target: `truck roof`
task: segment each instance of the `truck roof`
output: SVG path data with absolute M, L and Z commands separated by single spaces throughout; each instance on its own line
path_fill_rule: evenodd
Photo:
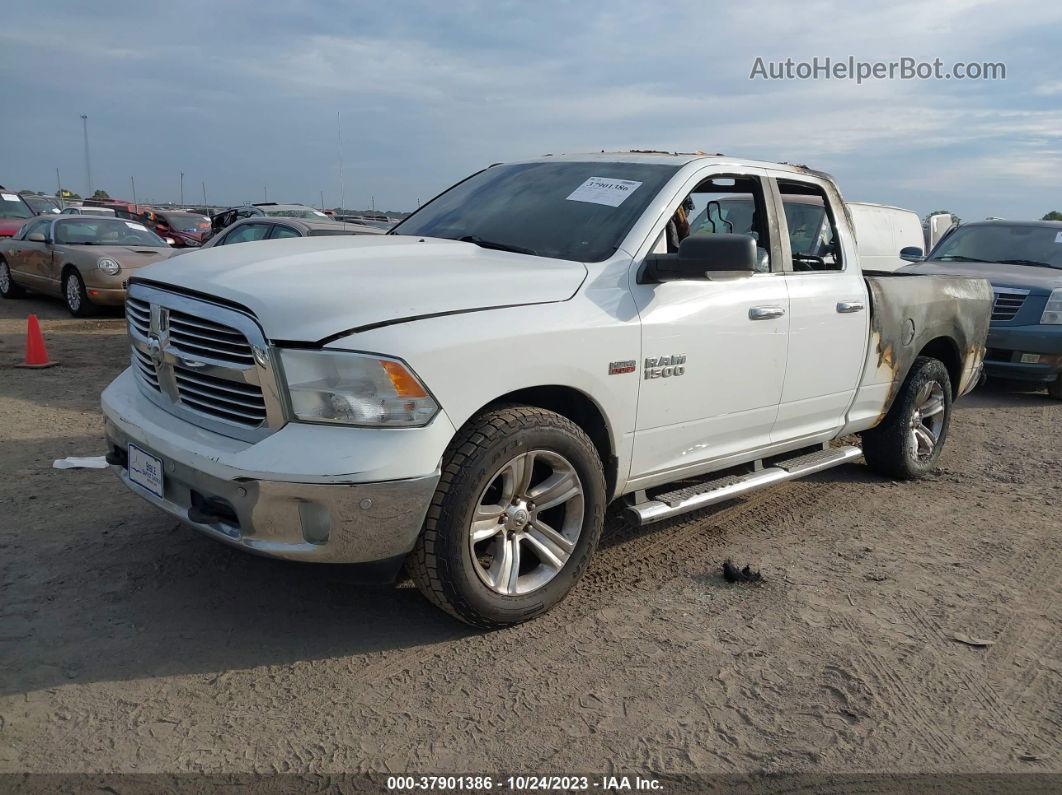
M 781 162 L 761 161 L 719 153 L 691 152 L 671 152 L 660 150 L 640 150 L 608 151 L 602 150 L 598 152 L 586 153 L 550 153 L 537 158 L 528 158 L 512 162 L 543 162 L 553 160 L 565 160 L 578 162 L 597 161 L 605 162 L 666 163 L 681 166 L 697 161 L 728 163 L 738 163 L 749 166 L 784 170 L 799 174 L 809 174 L 834 181 L 832 176 L 824 172 L 812 169 L 804 165 Z

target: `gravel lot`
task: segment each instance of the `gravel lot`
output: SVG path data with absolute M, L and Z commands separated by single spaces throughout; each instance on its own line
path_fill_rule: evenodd
M 531 624 L 491 634 L 475 633 L 428 606 L 406 582 L 394 590 L 355 587 L 344 569 L 268 561 L 231 550 L 180 526 L 126 491 L 109 471 L 54 471 L 55 457 L 102 454 L 98 393 L 127 363 L 122 317 L 73 321 L 56 301 L 34 298 L 0 305 L 0 772 L 327 772 L 595 773 L 1062 772 L 1062 404 L 1039 394 L 989 384 L 958 404 L 939 474 L 920 483 L 890 483 L 856 463 L 649 529 L 631 529 L 613 512 L 588 576 L 559 609 Z M 26 313 L 39 314 L 51 354 L 62 366 L 42 371 L 19 370 Z M 763 570 L 762 586 L 729 586 L 718 573 L 726 556 Z M 953 632 L 995 641 L 984 649 L 958 643 Z

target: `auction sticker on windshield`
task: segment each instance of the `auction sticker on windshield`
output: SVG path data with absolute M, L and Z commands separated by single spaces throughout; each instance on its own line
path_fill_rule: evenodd
M 643 182 L 620 179 L 599 177 L 594 176 L 588 179 L 567 197 L 567 200 L 599 204 L 615 207 L 619 206 L 624 200 L 640 186 Z
M 163 471 L 162 462 L 159 458 L 152 456 L 133 444 L 128 444 L 128 477 L 132 482 L 145 488 L 160 498 L 164 496 L 163 487 Z
M 19 197 L 13 194 L 3 193 L 2 198 L 6 201 L 12 201 L 16 202 L 19 201 Z

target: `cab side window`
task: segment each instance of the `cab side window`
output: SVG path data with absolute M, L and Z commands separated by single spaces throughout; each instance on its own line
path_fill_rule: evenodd
M 840 271 L 845 268 L 833 209 L 823 189 L 817 185 L 795 181 L 778 180 L 778 187 L 784 209 L 786 231 L 782 242 L 790 248 L 793 270 L 797 272 Z
M 772 270 L 770 237 L 763 181 L 758 177 L 743 175 L 718 175 L 703 181 L 686 197 L 666 226 L 662 239 L 654 249 L 659 252 L 676 252 L 683 239 L 689 236 L 725 233 L 747 235 L 757 242 L 757 272 L 766 273 Z

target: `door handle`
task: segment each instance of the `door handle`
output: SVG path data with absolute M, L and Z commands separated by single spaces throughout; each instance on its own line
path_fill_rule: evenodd
M 865 307 L 864 301 L 843 301 L 836 304 L 836 311 L 839 313 L 852 313 L 862 311 Z
M 785 310 L 782 306 L 773 305 L 757 306 L 749 308 L 749 320 L 762 320 L 773 319 L 781 317 L 785 314 Z

